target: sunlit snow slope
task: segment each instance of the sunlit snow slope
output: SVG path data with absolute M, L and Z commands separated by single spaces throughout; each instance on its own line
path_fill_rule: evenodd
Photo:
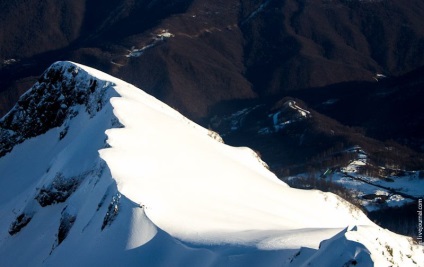
M 307 266 L 424 266 L 424 250 L 405 237 L 396 235 L 378 227 L 368 220 L 364 214 L 334 195 L 313 190 L 308 191 L 292 189 L 276 178 L 253 151 L 247 148 L 233 148 L 222 143 L 218 135 L 197 125 L 166 105 L 129 84 L 88 67 L 69 62 L 57 62 L 47 70 L 40 80 L 0 122 L 0 136 L 4 155 L 0 159 L 0 266 Z M 54 123 L 47 124 L 45 117 L 54 118 Z M 30 131 L 35 124 L 38 130 L 34 133 Z M 39 115 L 28 118 L 34 112 Z

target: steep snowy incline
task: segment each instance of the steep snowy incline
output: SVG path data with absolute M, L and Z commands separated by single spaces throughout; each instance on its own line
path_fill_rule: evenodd
M 350 224 L 371 224 L 365 216 L 335 196 L 317 191 L 304 191 L 290 188 L 265 168 L 253 151 L 247 148 L 234 148 L 218 142 L 199 132 L 200 128 L 163 104 L 153 102 L 143 91 L 117 86 L 116 90 L 121 97 L 111 99 L 114 112 L 125 128 L 107 130 L 108 142 L 112 148 L 101 151 L 101 157 L 105 159 L 112 172 L 112 176 L 116 179 L 120 192 L 135 202 L 145 206 L 147 215 L 161 228 L 177 237 L 190 242 L 227 243 L 249 243 L 261 238 L 258 231 L 282 231 L 298 229 L 335 228 L 334 234 Z M 317 248 L 321 239 L 312 241 Z
M 188 248 L 158 228 L 145 216 L 144 209 L 121 194 L 116 185 L 105 162 L 99 157 L 98 150 L 107 147 L 105 130 L 122 126 L 113 114 L 109 99 L 119 94 L 114 90 L 115 82 L 126 84 L 109 76 L 92 76 L 83 67 L 70 62 L 57 62 L 50 67 L 33 87 L 23 96 L 18 104 L 1 120 L 0 136 L 1 144 L 7 144 L 6 153 L 0 159 L 0 266 L 140 266 L 169 266 L 175 263 L 188 261 L 190 266 L 197 266 L 215 261 L 216 255 L 204 249 Z M 53 122 L 40 121 L 33 113 L 30 117 L 28 112 L 35 112 L 40 116 L 52 115 L 60 113 L 61 117 Z M 75 94 L 81 96 L 75 101 Z
M 54 64 L 8 115 L 1 120 L 0 138 L 4 149 L 4 155 L 0 157 L 0 266 L 284 266 L 389 266 L 419 266 L 424 260 L 423 249 L 405 237 L 396 235 L 374 225 L 363 213 L 334 195 L 313 190 L 307 191 L 290 188 L 267 169 L 265 164 L 251 149 L 230 147 L 222 143 L 218 135 L 192 122 L 173 109 L 131 85 L 94 69 L 70 62 L 59 62 Z M 51 123 L 43 117 L 55 118 Z M 60 110 L 61 116 L 53 116 Z M 37 115 L 27 115 L 34 111 Z

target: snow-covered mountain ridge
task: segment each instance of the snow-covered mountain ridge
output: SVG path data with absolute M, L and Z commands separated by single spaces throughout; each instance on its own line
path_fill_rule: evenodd
M 4 155 L 12 150 L 15 145 L 20 143 L 29 138 L 43 134 L 52 128 L 61 126 L 65 124 L 60 136 L 61 139 L 66 135 L 67 123 L 71 119 L 77 115 L 79 111 L 75 107 L 79 105 L 83 105 L 87 113 L 93 116 L 96 112 L 100 111 L 105 103 L 112 96 L 106 96 L 107 89 L 111 86 L 110 82 L 103 81 L 94 77 L 88 77 L 86 73 L 80 74 L 76 66 L 69 64 L 54 64 L 40 77 L 38 82 L 25 94 L 20 99 L 13 109 L 0 120 L 0 135 L 2 139 L 2 143 L 0 146 L 0 156 Z
M 0 257 L 4 266 L 116 266 L 339 266 L 419 266 L 424 260 L 423 248 L 413 244 L 411 240 L 380 228 L 367 219 L 364 214 L 333 194 L 293 189 L 289 187 L 268 170 L 253 151 L 247 148 L 234 148 L 217 141 L 218 136 L 192 122 L 176 111 L 131 85 L 93 69 L 70 62 L 59 62 L 54 64 L 1 122 L 1 144 L 8 142 L 11 146 L 0 159 Z M 10 136 L 15 136 L 14 142 L 8 141 Z

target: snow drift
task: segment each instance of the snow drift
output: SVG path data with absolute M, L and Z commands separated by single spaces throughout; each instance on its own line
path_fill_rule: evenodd
M 307 191 L 290 188 L 267 169 L 265 164 L 250 148 L 236 148 L 225 145 L 218 135 L 192 122 L 168 106 L 129 84 L 91 68 L 70 62 L 57 62 L 51 66 L 34 86 L 0 122 L 0 174 L 0 250 L 1 266 L 284 266 L 421 266 L 424 261 L 423 249 L 407 238 L 377 227 L 361 211 L 334 195 L 313 190 Z

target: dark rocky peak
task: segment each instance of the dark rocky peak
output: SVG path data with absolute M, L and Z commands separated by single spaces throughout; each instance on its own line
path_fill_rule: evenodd
M 12 110 L 3 117 L 0 121 L 0 157 L 11 151 L 16 144 L 22 143 L 26 139 L 40 135 L 53 128 L 58 127 L 74 117 L 81 111 L 85 111 L 92 117 L 103 108 L 107 100 L 106 93 L 112 84 L 92 76 L 75 64 L 68 62 L 56 62 L 49 68 L 44 73 L 38 80 L 36 84 L 22 96 Z M 60 138 L 63 138 L 62 133 Z

